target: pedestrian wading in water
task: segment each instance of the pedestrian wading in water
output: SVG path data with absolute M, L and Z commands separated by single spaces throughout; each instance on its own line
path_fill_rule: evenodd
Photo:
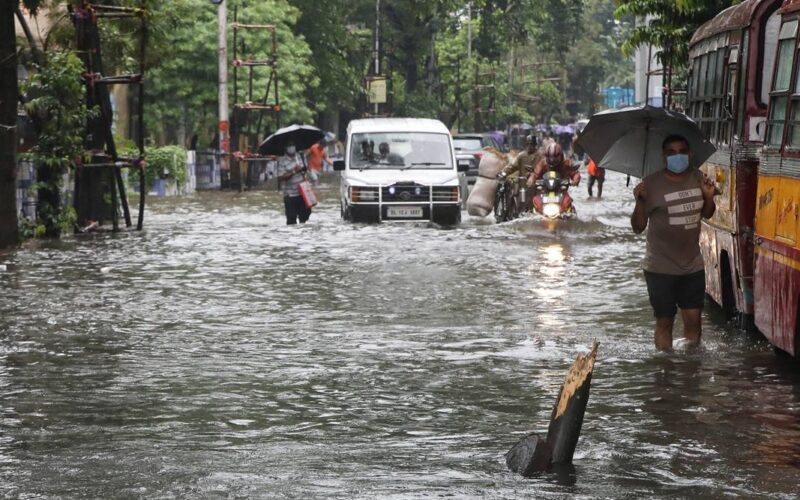
M 308 220 L 311 214 L 311 209 L 307 207 L 302 198 L 298 189 L 299 184 L 305 180 L 305 176 L 306 168 L 301 157 L 297 152 L 294 144 L 290 142 L 286 147 L 285 154 L 278 159 L 277 172 L 277 176 L 283 195 L 285 213 L 287 221 L 287 225 L 297 224 L 297 222 L 304 223 Z
M 680 307 L 684 326 L 684 336 L 689 345 L 698 345 L 701 335 L 701 315 L 705 294 L 705 280 L 704 265 L 699 243 L 701 217 L 709 219 L 715 211 L 715 184 L 696 169 L 690 168 L 691 153 L 688 141 L 683 136 L 673 135 L 666 138 L 662 144 L 663 163 L 665 168 L 646 177 L 634 189 L 636 204 L 631 219 L 632 229 L 638 234 L 648 228 L 646 242 L 646 253 L 643 267 L 650 301 L 656 318 L 655 345 L 658 350 L 669 351 L 672 347 L 672 333 L 675 315 Z

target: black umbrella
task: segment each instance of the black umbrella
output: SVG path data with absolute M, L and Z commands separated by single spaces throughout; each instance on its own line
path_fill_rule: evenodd
M 706 138 L 695 121 L 681 113 L 647 105 L 638 105 L 625 108 L 607 110 L 594 115 L 580 134 L 576 142 L 600 167 L 605 168 L 641 178 L 664 168 L 662 157 L 662 143 L 666 137 L 675 134 L 681 135 L 689 142 L 693 166 L 698 167 L 716 151 L 715 147 Z
M 321 129 L 307 125 L 294 124 L 280 129 L 265 139 L 259 146 L 258 152 L 263 155 L 270 155 L 279 156 L 285 154 L 286 146 L 289 143 L 293 143 L 299 151 L 307 149 L 324 138 L 324 133 Z

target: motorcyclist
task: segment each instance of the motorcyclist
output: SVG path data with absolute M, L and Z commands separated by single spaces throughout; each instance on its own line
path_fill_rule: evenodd
M 536 166 L 534 170 L 529 176 L 527 182 L 528 187 L 532 187 L 549 171 L 555 171 L 560 178 L 569 181 L 570 186 L 577 186 L 580 181 L 580 174 L 579 169 L 570 159 L 566 159 L 560 145 L 556 142 L 551 142 L 545 148 L 544 157 Z M 537 192 L 534 197 L 533 204 L 535 208 L 539 211 L 541 206 L 541 193 Z M 564 207 L 572 207 L 572 199 L 568 193 L 565 193 L 564 200 Z
M 537 164 L 542 160 L 542 156 L 537 147 L 537 141 L 535 136 L 531 134 L 525 137 L 526 149 L 518 155 L 515 160 L 502 169 L 497 175 L 497 180 L 501 182 L 510 181 L 515 181 L 519 178 L 526 179 L 533 173 Z M 526 196 L 527 200 L 523 200 L 523 211 L 528 211 L 530 208 L 530 196 Z M 516 197 L 519 187 L 519 182 L 511 182 L 513 193 Z
M 565 158 L 561 146 L 556 142 L 551 142 L 545 147 L 544 156 L 535 166 L 532 172 L 528 177 L 527 187 L 533 187 L 536 181 L 540 179 L 550 170 L 555 170 L 558 174 L 560 178 L 569 180 L 571 186 L 577 186 L 580 181 L 580 175 L 579 168 L 573 164 L 571 160 Z
M 501 170 L 497 175 L 498 180 L 503 180 L 514 174 L 527 177 L 533 172 L 537 164 L 542 160 L 542 156 L 537 149 L 537 143 L 535 135 L 527 135 L 525 140 L 526 144 L 526 149 L 516 157 L 516 159 Z

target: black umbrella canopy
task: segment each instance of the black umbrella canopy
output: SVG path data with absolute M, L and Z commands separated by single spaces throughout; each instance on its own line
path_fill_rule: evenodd
M 577 144 L 601 167 L 642 178 L 656 171 L 663 169 L 661 145 L 664 139 L 671 135 L 680 135 L 687 139 L 692 153 L 692 167 L 698 167 L 717 150 L 706 138 L 695 122 L 684 114 L 647 105 L 603 111 L 594 115 L 578 137 Z
M 298 151 L 307 149 L 324 138 L 324 133 L 321 129 L 308 125 L 294 124 L 280 129 L 265 139 L 259 146 L 258 152 L 263 155 L 270 155 L 279 156 L 285 154 L 287 144 L 292 143 L 295 145 Z

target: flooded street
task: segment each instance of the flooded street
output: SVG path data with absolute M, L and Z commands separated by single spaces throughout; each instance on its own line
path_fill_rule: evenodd
M 732 329 L 713 305 L 705 308 L 703 347 L 696 353 L 655 354 L 652 337 L 653 320 L 640 267 L 645 240 L 629 230 L 632 197 L 623 176 L 609 172 L 603 201 L 587 200 L 584 182 L 575 195 L 579 218 L 551 229 L 532 218 L 499 225 L 467 217 L 458 228 L 444 229 L 426 225 L 354 225 L 341 221 L 335 183 L 322 190 L 322 202 L 305 227 L 286 227 L 277 191 L 199 193 L 187 198 L 149 201 L 144 233 L 99 234 L 31 244 L 0 259 L 0 497 L 21 498 L 331 498 L 698 497 L 796 498 L 800 482 L 800 363 L 777 355 L 764 340 Z M 504 454 L 527 431 L 545 432 L 560 384 L 577 353 L 588 351 L 594 338 L 600 345 L 589 402 L 573 469 L 525 480 L 506 469 Z

